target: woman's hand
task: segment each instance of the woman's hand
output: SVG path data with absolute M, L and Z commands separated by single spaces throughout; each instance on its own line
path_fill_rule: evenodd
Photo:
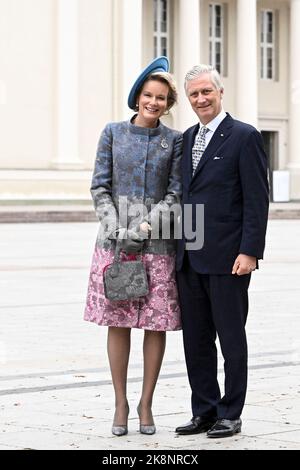
M 141 232 L 145 232 L 145 233 L 149 234 L 149 233 L 152 229 L 151 225 L 146 222 L 144 222 L 140 224 L 139 229 Z
M 132 229 L 127 229 L 126 236 L 123 241 L 123 250 L 128 254 L 134 254 L 138 253 L 142 250 L 143 246 L 143 242 L 149 237 L 149 233 L 151 230 L 151 226 L 147 222 L 143 222 L 138 226 Z

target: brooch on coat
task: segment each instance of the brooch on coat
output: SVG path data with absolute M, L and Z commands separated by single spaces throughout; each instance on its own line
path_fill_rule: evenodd
M 169 145 L 168 144 L 167 140 L 164 138 L 163 138 L 161 142 L 161 147 L 165 149 L 167 149 Z

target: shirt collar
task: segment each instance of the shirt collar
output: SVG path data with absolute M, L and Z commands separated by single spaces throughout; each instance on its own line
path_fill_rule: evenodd
M 226 113 L 223 108 L 222 108 L 221 112 L 212 120 L 208 123 L 205 127 L 209 129 L 210 131 L 215 132 L 215 131 L 226 116 Z M 200 121 L 200 129 L 199 129 L 200 131 L 203 126 L 204 128 L 204 126 Z
M 130 132 L 134 133 L 135 134 L 139 134 L 149 136 L 155 136 L 161 134 L 163 126 L 163 125 L 159 120 L 158 122 L 158 126 L 155 128 L 148 128 L 135 125 L 133 122 L 137 114 L 135 114 L 128 122 Z

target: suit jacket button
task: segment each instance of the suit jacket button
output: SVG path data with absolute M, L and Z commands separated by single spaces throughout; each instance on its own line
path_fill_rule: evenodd
M 189 196 L 192 197 L 193 195 L 193 193 L 191 192 L 189 192 Z

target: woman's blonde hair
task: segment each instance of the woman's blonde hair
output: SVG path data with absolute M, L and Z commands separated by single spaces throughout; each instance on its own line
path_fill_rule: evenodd
M 169 111 L 175 103 L 177 103 L 178 94 L 175 82 L 171 74 L 167 72 L 157 72 L 150 74 L 143 83 L 136 95 L 136 101 L 138 101 L 140 95 L 143 87 L 145 83 L 152 80 L 157 81 L 158 81 L 167 85 L 169 89 L 169 91 L 167 99 L 167 111 Z

